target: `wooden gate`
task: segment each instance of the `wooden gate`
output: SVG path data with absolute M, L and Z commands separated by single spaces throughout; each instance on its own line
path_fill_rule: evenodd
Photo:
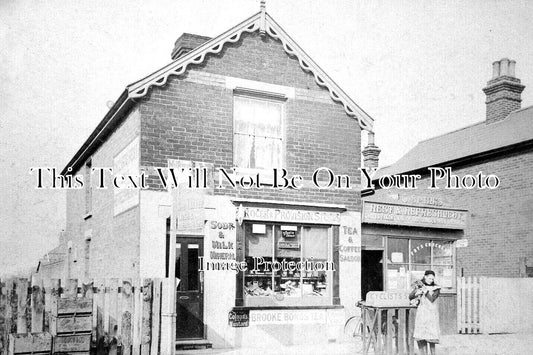
M 459 333 L 467 334 L 480 333 L 480 310 L 481 306 L 480 287 L 480 277 L 457 277 L 457 327 Z

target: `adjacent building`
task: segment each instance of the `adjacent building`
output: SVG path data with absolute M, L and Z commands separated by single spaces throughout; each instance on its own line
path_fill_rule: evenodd
M 406 289 L 428 269 L 433 269 L 437 275 L 436 281 L 443 287 L 441 306 L 442 325 L 447 332 L 455 332 L 456 298 L 456 276 L 525 277 L 533 261 L 533 190 L 529 184 L 533 173 L 533 106 L 521 108 L 521 93 L 524 87 L 515 75 L 515 61 L 504 59 L 493 63 L 493 76 L 483 90 L 486 95 L 486 120 L 452 132 L 422 141 L 395 163 L 378 170 L 374 178 L 376 185 L 381 178 L 388 185 L 388 176 L 420 175 L 416 189 L 382 188 L 364 199 L 362 221 L 362 284 L 363 294 L 368 290 Z M 429 168 L 436 169 L 433 182 Z

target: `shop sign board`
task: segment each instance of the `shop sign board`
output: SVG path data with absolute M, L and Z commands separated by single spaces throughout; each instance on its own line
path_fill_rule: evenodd
M 368 201 L 364 201 L 363 206 L 363 223 L 370 223 L 396 225 L 401 225 L 425 227 L 455 229 L 466 229 L 467 211 L 463 210 L 431 207 L 403 205 L 388 203 L 380 203 Z
M 283 249 L 298 249 L 300 248 L 300 244 L 297 242 L 279 241 L 278 244 L 278 248 Z
M 228 322 L 231 327 L 249 327 L 250 321 L 250 311 L 247 309 L 235 309 L 231 311 L 230 310 L 228 317 Z
M 246 207 L 244 210 L 243 220 L 262 221 L 274 221 L 296 223 L 323 224 L 340 225 L 340 212 L 313 211 L 288 209 L 269 208 L 253 207 Z
M 326 324 L 326 311 L 317 309 L 316 310 L 310 309 L 304 310 L 254 310 L 250 312 L 250 325 L 262 325 L 285 324 Z
M 296 236 L 296 231 L 292 230 L 282 230 L 282 237 L 285 238 L 295 238 Z
M 409 291 L 369 291 L 366 296 L 366 305 L 376 307 L 406 307 L 410 306 Z
M 139 162 L 140 160 L 139 156 L 140 152 L 139 148 L 140 140 L 138 136 L 133 140 L 120 152 L 113 158 L 113 174 L 116 176 L 139 176 Z M 113 191 L 114 195 L 113 200 L 114 217 L 115 216 L 139 204 L 139 188 L 114 188 Z

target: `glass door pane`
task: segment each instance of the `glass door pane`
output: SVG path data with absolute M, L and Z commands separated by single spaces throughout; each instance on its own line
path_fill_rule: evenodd
M 199 244 L 191 244 L 193 243 L 187 245 L 188 250 L 187 267 L 187 286 L 189 291 L 195 290 L 199 290 Z

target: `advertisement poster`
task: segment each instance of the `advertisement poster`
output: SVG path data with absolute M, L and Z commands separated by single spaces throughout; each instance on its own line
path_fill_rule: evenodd
M 2 0 L 0 12 L 0 354 L 294 354 L 533 354 L 533 190 L 532 185 L 533 149 L 533 1 L 500 1 L 226 0 L 133 1 Z

